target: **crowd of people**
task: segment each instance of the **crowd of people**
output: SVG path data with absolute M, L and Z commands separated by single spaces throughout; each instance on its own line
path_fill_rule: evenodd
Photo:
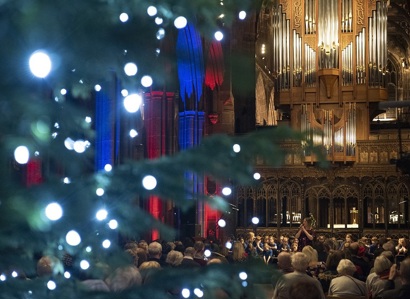
M 310 218 L 305 218 L 299 229 L 294 236 L 283 235 L 277 238 L 272 235 L 261 236 L 249 231 L 245 236 L 238 236 L 225 243 L 202 239 L 188 239 L 184 241 L 168 241 L 156 240 L 149 243 L 143 240 L 124 242 L 124 254 L 130 258 L 130 264 L 112 270 L 105 264 L 98 265 L 101 274 L 97 277 L 79 277 L 80 287 L 86 290 L 104 292 L 117 292 L 150 283 L 161 269 L 191 269 L 195 271 L 213 264 L 238 264 L 258 261 L 262 266 L 278 270 L 282 275 L 273 277 L 269 282 L 272 286 L 272 299 L 283 298 L 300 299 L 325 298 L 330 295 L 343 296 L 356 296 L 368 299 L 410 298 L 410 257 L 408 258 L 408 241 L 404 238 L 395 240 L 384 237 L 363 238 L 356 240 L 353 235 L 347 234 L 344 241 L 322 235 L 316 235 Z M 51 256 L 44 256 L 37 262 L 37 275 L 41 277 L 55 274 L 55 271 L 60 271 L 72 262 L 68 257 L 61 261 Z M 230 298 L 229 289 L 218 289 L 215 298 Z M 181 291 L 176 289 L 168 291 L 178 299 Z

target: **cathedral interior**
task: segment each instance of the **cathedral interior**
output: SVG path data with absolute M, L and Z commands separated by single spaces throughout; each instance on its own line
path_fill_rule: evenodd
M 410 125 L 410 1 L 362 0 L 264 0 L 262 5 L 234 20 L 232 24 L 225 24 L 222 14 L 219 22 L 225 33 L 225 39 L 211 41 L 203 38 L 192 23 L 164 39 L 161 50 L 175 56 L 176 64 L 162 63 L 168 81 L 163 85 L 153 87 L 143 95 L 144 104 L 138 125 L 144 131 L 131 141 L 104 127 L 115 118 L 114 125 L 125 129 L 135 124 L 133 119 L 117 119 L 113 108 L 116 93 L 100 95 L 96 98 L 97 145 L 109 144 L 107 152 L 101 145 L 96 154 L 97 168 L 131 159 L 153 159 L 197 146 L 205 136 L 216 134 L 238 136 L 265 129 L 286 126 L 307 136 L 307 141 L 323 148 L 329 165 L 326 169 L 319 166 L 318 157 L 301 142 L 286 142 L 281 145 L 289 150 L 280 168 L 270 166 L 261 159 L 255 159 L 256 168 L 261 176 L 258 186 L 234 186 L 232 194 L 227 198 L 232 209 L 228 211 L 214 211 L 200 200 L 189 212 L 182 212 L 171 202 L 153 196 L 138 204 L 156 218 L 191 236 L 203 237 L 241 234 L 255 229 L 262 234 L 294 234 L 304 217 L 314 217 L 316 232 L 342 238 L 347 232 L 357 236 L 410 236 L 410 226 Z M 192 193 L 210 196 L 221 194 L 222 184 L 212 179 L 191 176 Z M 226 218 L 228 225 L 223 229 L 217 224 L 220 218 Z M 256 225 L 252 221 L 254 216 L 260 220 Z M 112 90 L 116 90 L 117 82 L 113 81 Z M 151 239 L 160 237 L 153 232 Z
M 256 187 L 246 187 L 238 186 L 235 192 L 235 199 L 238 233 L 257 229 L 260 233 L 294 234 L 304 217 L 314 217 L 316 224 L 316 230 L 326 235 L 342 238 L 348 232 L 358 236 L 409 236 L 410 150 L 409 110 L 410 100 L 410 1 L 338 0 L 274 0 L 265 1 L 260 11 L 238 31 L 243 34 L 235 40 L 243 51 L 254 52 L 255 78 L 255 129 L 274 126 L 287 126 L 306 133 L 314 144 L 323 145 L 330 167 L 323 169 L 317 166 L 317 157 L 308 151 L 303 151 L 303 144 L 286 144 L 290 148 L 301 148 L 300 152 L 287 154 L 283 167 L 276 169 L 264 166 L 263 161 L 258 161 L 258 168 L 262 176 L 262 183 Z M 257 226 L 251 223 L 251 218 L 256 215 L 259 219 Z

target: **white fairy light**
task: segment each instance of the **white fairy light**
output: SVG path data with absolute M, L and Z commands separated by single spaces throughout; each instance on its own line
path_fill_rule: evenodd
M 255 172 L 253 176 L 253 177 L 255 180 L 259 180 L 261 178 L 261 174 L 257 172 Z
M 134 94 L 131 94 L 124 98 L 124 106 L 126 110 L 130 113 L 134 113 L 138 111 L 142 102 L 142 97 L 138 94 Z
M 66 95 L 67 94 L 67 90 L 64 88 L 63 87 L 60 91 L 61 96 L 62 95 Z
M 124 97 L 128 96 L 129 93 L 127 89 L 122 89 L 121 91 L 121 95 Z
M 147 190 L 152 190 L 156 187 L 157 183 L 157 181 L 155 177 L 151 175 L 148 175 L 143 178 L 142 183 L 143 187 Z
M 71 273 L 67 271 L 64 272 L 64 276 L 66 279 L 70 279 L 71 277 Z
M 190 290 L 186 288 L 184 288 L 183 290 L 182 288 L 181 295 L 185 298 L 189 298 L 190 296 Z
M 91 253 L 92 251 L 92 247 L 91 246 L 87 246 L 85 250 L 86 250 L 87 253 Z
M 104 248 L 108 249 L 111 245 L 111 241 L 107 239 L 103 241 L 102 244 L 103 248 Z
M 70 184 L 71 182 L 70 178 L 66 177 L 63 179 L 63 183 L 66 184 Z
M 120 21 L 124 23 L 128 21 L 129 19 L 129 17 L 127 13 L 123 12 L 124 13 L 121 13 L 119 17 Z
M 47 283 L 47 288 L 50 290 L 55 290 L 57 286 L 55 282 L 53 280 L 49 280 Z
M 204 256 L 208 258 L 210 257 L 212 253 L 211 252 L 209 249 L 206 249 L 204 252 Z
M 246 281 L 242 281 L 242 285 L 243 287 L 247 287 L 248 286 L 248 282 Z
M 52 67 L 52 63 L 50 58 L 49 55 L 42 51 L 36 51 L 30 56 L 29 61 L 29 68 L 33 75 L 39 78 L 43 78 L 47 77 L 50 72 Z
M 74 142 L 75 144 L 74 140 L 69 137 L 67 137 L 64 141 L 64 143 L 65 147 L 69 150 L 73 150 L 74 148 Z
M 238 16 L 240 20 L 244 20 L 245 19 L 247 14 L 246 13 L 245 11 L 240 11 L 238 15 Z
M 151 17 L 156 15 L 157 13 L 157 8 L 154 6 L 149 6 L 147 10 L 148 15 L 151 16 Z
M 97 84 L 94 86 L 94 90 L 97 92 L 101 91 L 102 88 L 101 85 Z
M 222 190 L 222 194 L 226 196 L 227 196 L 231 195 L 232 191 L 233 190 L 229 187 L 224 187 Z
M 12 277 L 17 278 L 18 276 L 18 272 L 17 271 L 13 271 L 11 274 Z
M 233 150 L 235 153 L 239 153 L 241 149 L 240 145 L 238 144 L 234 144 L 233 146 Z
M 232 243 L 228 241 L 225 243 L 225 247 L 229 250 L 233 249 L 232 248 Z
M 135 129 L 131 129 L 129 133 L 129 136 L 132 138 L 136 138 L 134 137 L 138 136 L 138 133 Z
M 217 31 L 216 33 L 215 31 L 214 37 L 217 41 L 221 41 L 224 37 L 223 33 L 221 31 Z
M 105 209 L 101 209 L 97 211 L 96 215 L 96 219 L 100 221 L 104 220 L 106 219 L 108 215 L 108 211 Z
M 161 28 L 157 31 L 156 36 L 156 38 L 159 40 L 163 39 L 165 36 L 165 30 L 162 28 Z
M 114 219 L 112 220 L 110 220 L 108 224 L 109 228 L 113 230 L 118 228 L 118 222 Z
M 103 188 L 99 187 L 101 188 L 97 188 L 96 191 L 96 195 L 99 196 L 103 196 L 105 192 Z
M 112 166 L 111 164 L 107 164 L 104 166 L 104 170 L 107 172 L 111 172 L 113 167 Z
M 239 274 L 239 278 L 242 280 L 246 280 L 248 277 L 247 273 L 245 272 L 240 272 Z
M 45 209 L 45 214 L 47 218 L 53 221 L 55 221 L 59 219 L 63 216 L 63 210 L 60 204 L 59 204 L 55 202 L 48 204 L 46 208 Z
M 253 217 L 252 220 L 251 220 L 254 225 L 257 225 L 259 222 L 259 218 L 257 217 Z
M 87 123 L 91 123 L 92 122 L 92 118 L 90 116 L 86 116 L 85 118 L 85 122 Z
M 87 260 L 84 260 L 80 261 L 80 268 L 84 270 L 87 270 L 90 266 L 89 262 Z
M 86 141 L 80 139 L 75 141 L 73 147 L 74 151 L 78 153 L 82 153 L 86 151 L 87 145 Z
M 177 17 L 174 21 L 174 26 L 178 29 L 182 29 L 186 27 L 187 23 L 187 19 L 185 17 L 181 16 Z
M 147 75 L 146 75 L 142 77 L 141 80 L 141 84 L 145 87 L 150 87 L 153 83 L 152 77 Z
M 129 63 L 126 63 L 124 67 L 124 71 L 127 76 L 133 76 L 137 74 L 138 70 L 138 68 L 136 64 L 132 62 L 127 62 Z
M 202 290 L 198 288 L 196 288 L 194 289 L 194 293 L 198 298 L 202 298 L 204 294 Z
M 219 219 L 218 222 L 219 227 L 220 227 L 224 228 L 226 225 L 226 221 L 223 219 Z
M 66 235 L 66 240 L 67 244 L 71 245 L 72 246 L 76 246 L 80 244 L 81 242 L 81 238 L 79 234 L 74 230 L 70 230 Z
M 5 274 L 0 274 L 0 281 L 6 281 L 7 278 Z
M 157 25 L 161 25 L 163 22 L 163 18 L 159 17 L 157 17 L 155 18 L 155 22 Z
M 29 152 L 28 148 L 25 146 L 19 146 L 15 149 L 14 153 L 14 157 L 17 163 L 22 164 L 26 164 L 29 160 L 30 155 Z

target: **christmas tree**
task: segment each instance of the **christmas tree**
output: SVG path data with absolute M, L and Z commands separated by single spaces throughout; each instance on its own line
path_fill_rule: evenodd
M 261 280 L 261 265 L 242 265 L 238 267 L 209 267 L 198 273 L 165 271 L 154 281 L 129 293 L 115 294 L 84 292 L 77 283 L 82 276 L 98 277 L 98 263 L 103 262 L 114 268 L 129 262 L 117 237 L 141 235 L 153 228 L 172 239 L 175 232 L 135 205 L 135 198 L 146 198 L 152 194 L 168 198 L 184 210 L 191 204 L 187 199 L 184 173 L 190 172 L 244 185 L 259 183 L 254 178 L 256 157 L 263 158 L 270 166 L 281 166 L 286 151 L 279 146 L 283 140 L 302 140 L 302 136 L 285 127 L 260 131 L 241 137 L 216 135 L 205 139 L 199 147 L 155 160 L 129 161 L 95 172 L 93 164 L 95 131 L 92 122 L 92 106 L 90 100 L 114 74 L 124 90 L 143 90 L 153 84 L 159 86 L 167 81 L 164 63 L 175 63 L 173 57 L 159 54 L 159 46 L 164 36 L 186 26 L 186 22 L 194 22 L 204 39 L 211 40 L 221 27 L 220 16 L 224 18 L 223 24 L 227 29 L 240 12 L 257 10 L 258 6 L 251 0 L 192 1 L 164 0 L 154 4 L 150 1 L 92 0 L 88 1 L 0 0 L 2 52 L 2 77 L 0 81 L 1 141 L 0 257 L 0 298 L 188 298 L 211 297 L 211 291 L 229 285 L 231 298 L 252 297 L 252 283 Z M 65 261 L 71 268 L 46 279 L 22 279 L 33 277 L 38 256 L 50 255 L 73 260 Z M 225 209 L 227 203 L 222 197 L 202 197 L 216 209 Z M 171 296 L 169 289 L 185 290 Z

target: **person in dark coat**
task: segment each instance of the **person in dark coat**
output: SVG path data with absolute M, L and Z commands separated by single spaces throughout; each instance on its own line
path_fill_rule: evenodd
M 197 268 L 202 267 L 195 261 L 194 260 L 194 256 L 196 252 L 196 250 L 192 247 L 187 247 L 184 252 L 184 256 L 180 266 L 186 268 Z
M 410 257 L 407 257 L 406 259 L 400 262 L 400 269 L 398 270 L 398 264 L 393 264 L 390 269 L 389 278 L 389 289 L 383 292 L 380 297 L 382 299 L 406 299 L 410 298 Z M 402 286 L 395 288 L 394 279 L 398 276 L 402 282 Z

